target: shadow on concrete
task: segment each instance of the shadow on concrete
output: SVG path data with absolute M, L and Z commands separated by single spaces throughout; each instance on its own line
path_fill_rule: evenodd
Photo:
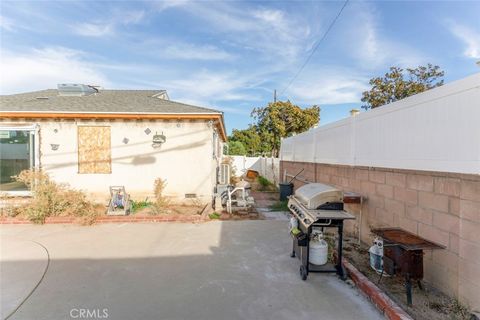
M 273 221 L 244 221 L 240 222 L 215 222 L 200 224 L 156 224 L 102 225 L 90 227 L 62 226 L 39 226 L 9 227 L 2 236 L 17 233 L 24 237 L 40 240 L 50 251 L 51 261 L 49 269 L 44 280 L 33 294 L 11 319 L 73 319 L 78 309 L 95 310 L 102 313 L 105 308 L 109 319 L 286 319 L 378 319 L 382 318 L 368 302 L 353 289 L 333 275 L 312 274 L 307 281 L 301 281 L 298 273 L 299 261 L 289 257 L 290 241 L 285 222 Z M 2 262 L 2 270 L 17 270 L 11 274 L 22 275 L 21 271 L 38 267 L 38 261 L 18 260 Z M 5 313 L 5 302 L 2 298 L 2 309 Z M 2 272 L 2 278 L 9 275 Z

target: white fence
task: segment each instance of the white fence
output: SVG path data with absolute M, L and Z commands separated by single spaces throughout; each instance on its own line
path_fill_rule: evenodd
M 258 171 L 260 175 L 265 177 L 276 184 L 278 183 L 279 171 L 279 158 L 256 157 L 236 156 L 230 156 L 233 160 L 232 166 L 235 171 L 235 175 L 239 177 L 246 173 L 247 169 Z
M 480 174 L 480 72 L 466 78 L 364 113 L 323 126 L 283 140 L 280 153 L 280 160 L 379 167 Z

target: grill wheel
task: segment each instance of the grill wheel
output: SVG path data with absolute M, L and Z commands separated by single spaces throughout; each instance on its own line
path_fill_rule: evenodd
M 302 265 L 301 267 L 300 265 L 300 271 L 299 269 L 300 275 L 302 280 L 305 281 L 307 278 L 307 272 L 306 267 Z

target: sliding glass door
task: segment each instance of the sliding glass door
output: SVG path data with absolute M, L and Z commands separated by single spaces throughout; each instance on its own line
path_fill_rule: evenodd
M 12 176 L 18 175 L 21 171 L 34 168 L 35 155 L 34 152 L 35 148 L 34 144 L 35 138 L 34 140 L 35 131 L 31 129 L 13 128 L 4 128 L 0 127 L 0 192 L 21 191 L 26 191 L 27 187 L 23 184 L 15 181 Z

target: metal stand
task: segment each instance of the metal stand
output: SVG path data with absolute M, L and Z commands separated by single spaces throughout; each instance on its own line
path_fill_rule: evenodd
M 321 222 L 312 224 L 307 230 L 306 234 L 307 240 L 305 246 L 298 245 L 298 241 L 296 237 L 294 237 L 293 242 L 292 251 L 290 256 L 293 258 L 297 256 L 301 260 L 300 273 L 302 280 L 306 280 L 310 272 L 321 273 L 336 273 L 343 281 L 347 278 L 342 264 L 343 246 L 343 220 L 338 220 L 330 219 L 324 223 Z M 310 237 L 313 227 L 321 227 L 323 228 L 328 227 L 337 228 L 338 237 L 337 254 L 337 260 L 335 265 L 328 263 L 324 265 L 314 265 L 309 262 L 309 249 Z
M 427 240 L 419 236 L 399 228 L 378 228 L 371 231 L 384 240 L 383 268 L 387 274 L 392 275 L 398 274 L 404 276 L 407 303 L 410 307 L 413 301 L 412 280 L 416 280 L 419 287 L 422 291 L 421 279 L 423 278 L 423 251 L 427 249 L 441 249 L 446 247 Z
M 405 276 L 405 282 L 406 292 L 407 302 L 408 306 L 412 306 L 412 285 L 409 273 L 408 272 Z
M 107 215 L 128 215 L 131 211 L 131 203 L 129 194 L 127 194 L 124 186 L 110 186 L 109 188 L 110 194 L 110 198 L 108 207 L 107 211 Z
M 227 212 L 230 214 L 235 211 L 244 210 L 248 210 L 253 207 L 254 203 L 254 199 L 250 195 L 250 188 L 242 187 L 236 187 L 232 185 L 227 185 L 226 190 L 221 193 L 221 201 L 222 207 L 226 207 Z

